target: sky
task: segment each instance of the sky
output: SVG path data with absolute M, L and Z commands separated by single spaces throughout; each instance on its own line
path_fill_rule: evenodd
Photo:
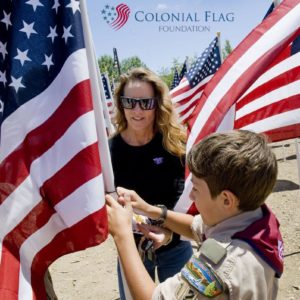
M 224 47 L 225 40 L 229 40 L 234 49 L 261 21 L 272 2 L 271 0 L 253 0 L 249 1 L 241 0 L 170 0 L 166 1 L 148 0 L 106 1 L 87 0 L 87 10 L 97 57 L 104 55 L 113 56 L 113 48 L 117 49 L 119 61 L 136 55 L 151 69 L 156 72 L 160 72 L 171 67 L 175 58 L 179 63 L 183 63 L 186 57 L 198 57 L 215 37 L 217 32 L 220 32 L 221 47 Z M 113 15 L 109 24 L 103 17 L 107 17 L 110 9 L 113 13 L 120 3 L 130 12 L 126 23 L 118 29 L 113 28 L 111 23 L 118 17 Z

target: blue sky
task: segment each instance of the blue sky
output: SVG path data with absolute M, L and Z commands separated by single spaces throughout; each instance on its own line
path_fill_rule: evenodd
M 87 8 L 97 57 L 107 54 L 113 56 L 113 47 L 117 47 L 119 60 L 137 55 L 151 69 L 158 72 L 165 68 L 170 68 L 174 59 L 183 62 L 187 56 L 191 57 L 199 56 L 215 36 L 217 32 L 221 32 L 221 44 L 223 45 L 227 38 L 235 48 L 262 19 L 271 4 L 272 0 L 253 0 L 249 1 L 239 0 L 181 0 L 158 1 L 154 0 L 148 1 L 144 0 L 108 1 L 87 0 Z M 130 10 L 128 21 L 117 31 L 104 20 L 102 12 L 106 6 L 115 7 L 122 3 L 127 5 Z M 181 20 L 166 21 L 171 19 L 171 14 L 180 15 Z M 182 30 L 178 32 L 176 28 Z

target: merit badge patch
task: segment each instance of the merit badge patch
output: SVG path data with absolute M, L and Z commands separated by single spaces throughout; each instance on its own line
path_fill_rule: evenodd
M 207 297 L 212 298 L 219 295 L 223 293 L 224 290 L 220 280 L 210 267 L 209 267 L 203 262 L 198 258 L 192 255 L 192 257 L 181 271 L 182 276 L 187 280 L 189 284 L 193 286 L 198 292 Z

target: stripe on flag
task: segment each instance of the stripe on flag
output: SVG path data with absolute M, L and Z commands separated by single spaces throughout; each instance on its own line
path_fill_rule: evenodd
M 300 18 L 300 4 L 298 0 L 285 0 L 276 10 L 250 33 L 227 58 L 207 85 L 190 119 L 190 124 L 191 131 L 188 138 L 187 147 L 187 153 L 193 145 L 209 134 L 217 130 L 227 112 L 256 80 L 260 76 L 267 71 L 270 65 L 295 38 L 299 34 Z M 185 207 L 191 208 L 191 201 L 187 198 L 181 197 L 176 206 L 175 210 L 186 212 Z M 188 189 L 191 184 L 190 180 L 186 180 L 186 188 Z
M 0 99 L 1 103 L 0 120 L 1 130 L 0 163 L 0 261 L 0 299 L 7 299 L 37 299 L 45 299 L 44 274 L 49 265 L 60 256 L 96 245 L 105 240 L 107 236 L 107 219 L 104 200 L 104 186 L 98 146 L 98 137 L 90 83 L 87 55 L 84 43 L 79 2 L 75 5 L 61 4 L 58 10 L 49 2 L 36 6 L 28 2 L 21 4 L 3 0 L 0 5 L 0 14 L 9 15 L 10 23 L 0 23 L 0 43 L 6 50 L 0 58 Z M 108 143 L 105 135 L 101 142 Z

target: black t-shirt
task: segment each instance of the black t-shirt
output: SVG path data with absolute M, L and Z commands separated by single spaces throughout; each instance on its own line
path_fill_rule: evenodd
M 158 132 L 151 141 L 145 145 L 139 146 L 131 146 L 126 143 L 119 134 L 110 139 L 110 147 L 113 171 L 114 171 L 115 187 L 120 186 L 134 190 L 146 201 L 150 204 L 163 204 L 169 209 L 173 209 L 183 190 L 184 186 L 184 167 L 182 161 L 177 157 L 171 154 L 165 150 L 162 144 L 162 135 Z M 168 248 L 178 243 L 178 235 L 168 246 L 163 248 Z

